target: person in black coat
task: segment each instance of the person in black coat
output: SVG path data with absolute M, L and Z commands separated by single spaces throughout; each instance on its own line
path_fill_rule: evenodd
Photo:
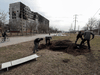
M 6 37 L 7 35 L 5 30 L 3 34 L 2 32 L 2 36 L 4 39 L 4 41 L 6 41 Z
M 83 40 L 81 31 L 80 30 L 76 38 L 75 45 L 80 37 L 82 41 Z
M 34 48 L 33 53 L 35 53 L 35 50 L 38 51 L 38 46 L 40 41 L 44 39 L 42 38 L 36 38 L 34 41 Z
M 50 36 L 46 36 L 45 39 L 46 45 L 49 44 L 50 44 L 50 39 L 52 39 L 52 37 Z

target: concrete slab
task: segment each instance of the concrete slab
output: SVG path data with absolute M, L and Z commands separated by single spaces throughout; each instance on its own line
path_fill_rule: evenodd
M 1 64 L 1 68 L 0 69 L 2 69 L 7 68 L 11 66 L 11 62 L 6 62 Z
M 22 58 L 15 60 L 7 62 L 0 64 L 0 70 L 3 69 L 7 68 L 8 71 L 8 68 L 19 64 L 24 63 L 31 60 L 35 59 L 39 57 L 37 54 L 35 54 Z
M 40 57 L 35 54 L 30 56 L 29 56 L 15 60 L 11 62 L 13 67 L 15 65 L 16 65 L 29 61 L 38 57 Z

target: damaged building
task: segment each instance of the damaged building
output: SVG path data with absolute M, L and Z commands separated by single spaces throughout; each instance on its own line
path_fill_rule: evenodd
M 34 19 L 35 17 L 34 21 L 35 20 L 37 25 L 36 29 L 40 32 L 48 32 L 49 30 L 49 20 L 44 17 L 36 12 L 34 12 Z
M 20 2 L 15 2 L 17 3 L 11 3 L 9 6 L 9 23 L 10 27 L 9 28 L 10 31 L 17 31 L 24 32 L 28 30 L 30 30 L 29 27 L 30 26 L 33 31 L 34 31 L 34 30 L 38 32 L 42 31 L 47 32 L 49 31 L 49 20 L 44 17 L 38 13 L 36 12 L 31 11 L 31 9 L 27 6 L 24 4 Z M 31 27 L 30 25 L 31 23 Z M 43 27 L 45 28 L 42 28 Z

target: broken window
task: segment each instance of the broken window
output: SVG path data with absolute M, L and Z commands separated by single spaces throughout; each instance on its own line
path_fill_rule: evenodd
M 36 18 L 36 15 L 34 15 L 33 20 L 37 19 Z
M 12 11 L 12 19 L 16 19 L 16 11 Z

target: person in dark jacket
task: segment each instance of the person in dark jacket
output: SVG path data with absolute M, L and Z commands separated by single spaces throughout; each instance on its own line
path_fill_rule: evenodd
M 38 51 L 38 46 L 40 41 L 44 39 L 42 38 L 36 38 L 34 41 L 34 49 L 33 53 L 35 53 L 35 50 Z
M 82 40 L 80 44 L 80 49 L 82 45 L 86 40 L 87 42 L 87 43 L 89 51 L 90 51 L 90 37 L 92 34 L 92 40 L 94 38 L 94 34 L 93 33 L 89 31 L 85 31 L 83 35 L 84 35 L 84 39 Z
M 2 32 L 2 36 L 4 39 L 4 41 L 6 41 L 6 37 L 7 35 L 5 30 L 3 34 Z
M 80 30 L 76 38 L 75 45 L 80 37 L 82 41 L 83 40 L 81 31 Z
M 49 34 L 50 36 L 50 31 Z
M 45 41 L 47 46 L 47 43 L 50 44 L 50 39 L 52 39 L 52 37 L 51 36 L 47 36 L 45 37 Z M 49 42 L 49 43 L 48 42 Z

